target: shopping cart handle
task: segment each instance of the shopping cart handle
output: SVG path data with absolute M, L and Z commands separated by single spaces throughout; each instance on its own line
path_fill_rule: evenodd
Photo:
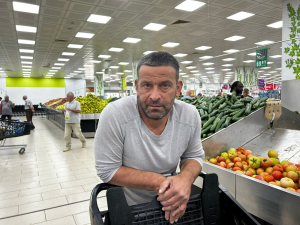
M 97 197 L 101 191 L 107 190 L 110 188 L 114 187 L 118 187 L 118 186 L 110 184 L 104 183 L 103 183 L 96 185 L 96 186 L 92 191 L 90 199 L 90 211 L 94 213 L 93 214 L 94 218 L 91 218 L 91 220 L 93 219 L 97 221 L 97 225 L 103 225 L 103 222 L 101 214 L 98 207 L 97 201 Z

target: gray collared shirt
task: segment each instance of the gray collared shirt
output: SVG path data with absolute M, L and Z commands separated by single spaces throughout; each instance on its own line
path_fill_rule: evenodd
M 13 108 L 12 103 L 10 100 L 7 102 L 4 100 L 2 100 L 1 103 L 2 111 L 2 115 L 12 115 L 12 106 Z
M 69 108 L 73 110 L 81 110 L 81 107 L 80 102 L 79 102 L 75 100 L 71 101 L 73 102 L 68 102 L 66 103 L 64 108 L 66 109 Z M 69 111 L 68 111 L 70 115 L 70 120 L 66 120 L 65 123 L 80 123 L 80 113 L 76 113 Z M 66 115 L 66 112 L 65 113 Z

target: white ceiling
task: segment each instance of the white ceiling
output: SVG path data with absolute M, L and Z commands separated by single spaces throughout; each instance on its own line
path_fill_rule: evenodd
M 242 62 L 256 57 L 246 55 L 256 50 L 254 49 L 203 61 L 199 61 L 199 57 L 204 55 L 217 56 L 223 55 L 225 50 L 232 49 L 241 50 L 258 47 L 254 43 L 266 40 L 281 41 L 282 29 L 269 28 L 266 25 L 282 20 L 282 0 L 200 0 L 208 4 L 192 12 L 174 9 L 184 0 L 18 0 L 21 2 L 39 5 L 40 9 L 39 14 L 26 13 L 13 11 L 12 0 L 0 0 L 0 66 L 4 71 L 12 70 L 6 73 L 9 77 L 23 77 L 19 48 L 34 49 L 34 54 L 22 53 L 20 55 L 33 56 L 32 72 L 31 77 L 38 77 L 45 76 L 50 69 L 42 67 L 48 65 L 55 67 L 54 63 L 66 63 L 52 78 L 61 78 L 81 68 L 91 60 L 102 60 L 91 69 L 87 69 L 92 76 L 96 72 L 122 62 L 138 61 L 145 51 L 167 51 L 172 54 L 181 53 L 187 53 L 187 57 L 177 58 L 179 62 L 186 61 L 194 61 L 191 65 L 196 66 L 202 75 L 207 75 L 213 84 L 212 74 L 207 74 L 202 63 L 207 62 L 214 62 L 215 74 L 221 74 L 221 83 L 225 74 L 223 64 L 233 64 L 231 68 L 234 72 L 234 66 L 250 66 L 254 67 L 254 63 L 248 64 Z M 92 14 L 109 16 L 113 18 L 106 24 L 87 22 L 88 17 Z M 256 15 L 241 21 L 229 20 L 225 18 L 241 11 L 253 13 Z M 16 25 L 37 26 L 37 33 L 16 32 Z M 165 24 L 165 28 L 157 32 L 142 29 L 151 22 Z M 271 45 L 269 55 L 281 55 L 280 44 Z M 92 39 L 76 38 L 76 32 L 86 32 L 95 34 Z M 269 58 L 273 63 L 270 70 L 281 67 L 281 58 L 273 59 Z M 140 38 L 140 42 L 133 44 L 121 42 L 127 37 Z M 223 40 L 234 35 L 244 36 L 244 39 L 233 42 Z M 181 44 L 177 47 L 171 48 L 161 47 L 165 42 L 176 42 Z M 18 44 L 18 39 L 35 40 L 35 45 Z M 112 56 L 109 62 L 105 62 L 97 56 L 101 54 L 107 54 Z M 121 72 L 125 69 L 131 69 L 131 64 L 116 69 L 112 69 L 111 73 Z M 184 25 L 170 25 L 179 19 L 192 22 Z M 85 46 L 80 49 L 67 48 L 67 44 L 80 44 Z M 213 46 L 210 50 L 203 51 L 195 50 L 195 47 L 204 46 Z M 125 48 L 121 53 L 107 51 L 112 47 Z M 180 64 L 182 71 L 192 76 L 185 64 Z M 75 52 L 75 56 L 62 56 L 62 52 Z M 228 57 L 238 59 L 230 62 L 225 62 L 221 60 Z M 63 44 L 54 43 L 56 39 L 68 40 Z M 68 62 L 57 61 L 58 58 L 69 58 Z

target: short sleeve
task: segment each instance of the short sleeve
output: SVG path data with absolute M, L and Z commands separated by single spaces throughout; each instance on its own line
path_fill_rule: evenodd
M 195 125 L 194 127 L 192 135 L 191 133 L 191 138 L 189 142 L 188 146 L 186 150 L 181 157 L 180 167 L 182 164 L 182 163 L 188 159 L 193 159 L 197 161 L 203 166 L 203 162 L 205 157 L 205 153 L 202 146 L 201 139 L 201 121 L 200 116 L 196 109 L 192 111 L 193 112 L 195 120 Z
M 81 110 L 81 106 L 80 102 L 77 102 L 76 106 L 76 110 Z
M 99 119 L 98 128 L 95 135 L 95 143 L 94 147 L 95 155 L 95 165 L 97 174 L 103 182 L 109 182 L 113 177 L 117 171 L 122 165 L 122 160 L 124 140 L 121 127 L 121 122 L 120 116 L 118 111 L 111 102 L 109 105 L 105 107 L 101 114 Z

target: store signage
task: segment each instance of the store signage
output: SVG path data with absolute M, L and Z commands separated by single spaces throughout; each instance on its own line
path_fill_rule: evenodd
M 202 82 L 200 82 L 199 87 L 200 88 L 202 88 Z
M 259 79 L 258 85 L 260 90 L 261 88 L 261 91 L 264 87 L 265 89 L 265 86 L 264 79 Z
M 262 49 L 257 49 L 256 52 L 256 68 L 267 67 L 268 63 L 268 48 L 264 48 Z
M 94 87 L 87 87 L 86 90 L 88 92 L 94 92 Z
M 127 90 L 127 84 L 126 77 L 122 77 L 122 83 L 121 90 Z

